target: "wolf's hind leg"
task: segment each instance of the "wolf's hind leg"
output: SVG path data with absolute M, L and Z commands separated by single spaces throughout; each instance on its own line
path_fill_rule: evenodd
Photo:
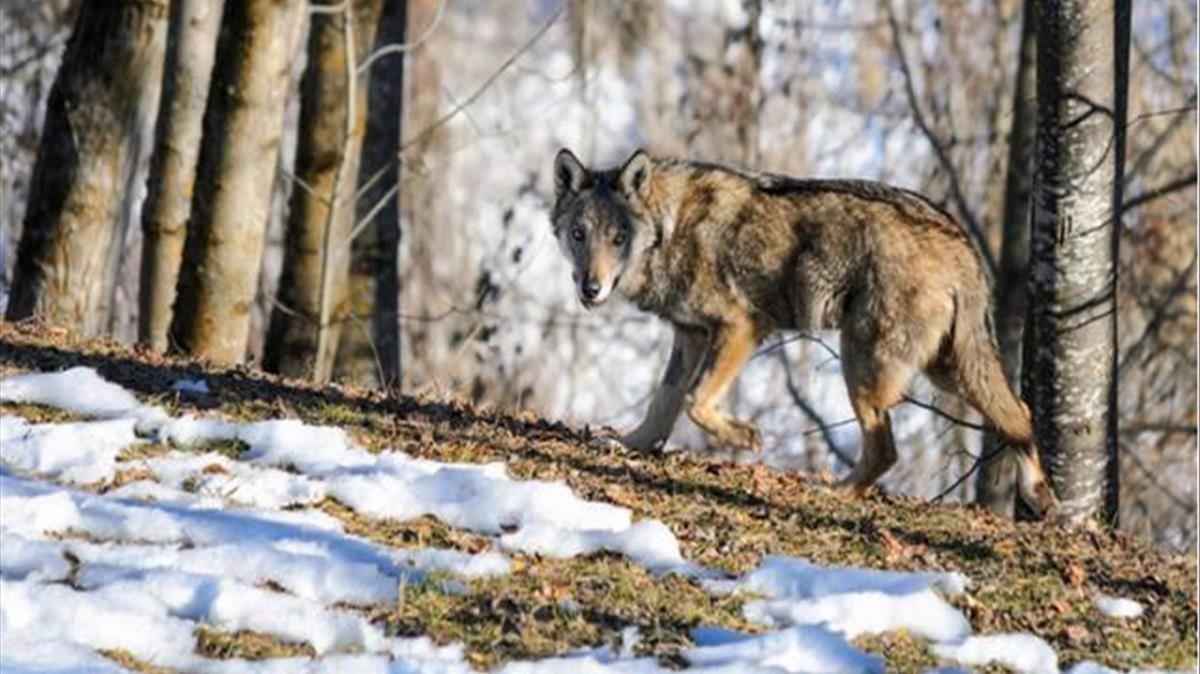
M 717 404 L 752 353 L 757 343 L 757 331 L 750 319 L 743 318 L 723 324 L 717 331 L 712 342 L 712 349 L 698 384 L 693 392 L 688 412 L 689 418 L 714 439 L 726 446 L 756 450 L 761 449 L 761 437 L 756 429 L 748 423 L 733 419 L 718 409 Z
M 861 492 L 867 490 L 897 461 L 897 455 L 888 410 L 900 402 L 911 379 L 908 369 L 902 365 L 886 365 L 879 368 L 874 359 L 868 357 L 866 362 L 860 362 L 853 349 L 847 349 L 844 342 L 843 349 L 846 384 L 854 411 L 859 422 L 862 434 L 861 450 L 858 462 L 852 472 L 839 483 Z
M 632 431 L 622 438 L 622 443 L 631 448 L 642 450 L 651 450 L 668 438 L 681 411 L 688 391 L 696 377 L 697 371 L 706 349 L 706 336 L 702 331 L 676 326 L 674 332 L 674 341 L 667 367 L 642 422 Z

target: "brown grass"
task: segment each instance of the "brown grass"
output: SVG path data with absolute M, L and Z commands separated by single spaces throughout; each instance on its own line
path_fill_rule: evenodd
M 1051 642 L 1064 667 L 1087 658 L 1118 668 L 1147 667 L 1192 668 L 1196 662 L 1196 558 L 1160 551 L 1118 533 L 1069 531 L 1048 525 L 1006 522 L 974 507 L 933 504 L 902 496 L 851 497 L 798 475 L 712 461 L 693 454 L 650 455 L 593 445 L 587 432 L 529 414 L 505 415 L 461 404 L 406 397 L 391 400 L 377 392 L 334 386 L 322 388 L 243 369 L 220 370 L 195 362 L 135 353 L 111 343 L 84 342 L 33 327 L 0 324 L 0 371 L 51 370 L 79 364 L 96 367 L 104 377 L 184 411 L 212 410 L 225 417 L 251 419 L 295 416 L 311 423 L 337 423 L 370 449 L 395 448 L 420 457 L 448 461 L 505 461 L 516 478 L 564 480 L 584 498 L 600 499 L 630 508 L 638 516 L 659 518 L 677 534 L 685 555 L 699 563 L 737 573 L 750 569 L 766 554 L 802 556 L 818 563 L 893 569 L 958 570 L 972 579 L 969 596 L 954 599 L 978 632 L 1028 631 Z M 750 631 L 741 616 L 741 599 L 713 598 L 691 582 L 674 577 L 657 578 L 617 556 L 597 555 L 562 561 L 516 555 L 511 576 L 465 583 L 466 593 L 445 593 L 446 578 L 403 587 L 396 605 L 359 608 L 390 632 L 465 643 L 473 663 L 484 666 L 510 659 L 561 654 L 577 648 L 616 642 L 623 627 L 636 626 L 644 637 L 638 650 L 675 663 L 692 627 L 707 623 Z M 398 547 L 430 545 L 477 551 L 490 546 L 489 540 L 428 518 L 407 522 L 374 521 L 329 500 L 319 506 L 355 534 Z M 859 639 L 865 649 L 888 656 L 890 665 L 903 672 L 935 663 L 922 641 L 901 634 Z M 1104 617 L 1092 605 L 1097 591 L 1135 599 L 1147 609 L 1141 618 L 1124 622 Z M 166 393 L 179 377 L 206 378 L 214 394 L 198 400 Z

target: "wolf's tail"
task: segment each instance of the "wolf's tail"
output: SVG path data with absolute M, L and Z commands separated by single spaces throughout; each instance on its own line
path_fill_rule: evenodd
M 1018 488 L 1022 499 L 1037 513 L 1049 516 L 1057 510 L 1057 500 L 1040 465 L 1039 448 L 1033 435 L 1031 414 L 1027 406 L 1018 398 L 1003 372 L 991 317 L 987 283 L 980 283 L 982 290 L 955 294 L 955 316 L 952 329 L 953 361 L 959 390 L 980 413 L 1005 443 L 1018 454 L 1019 477 Z
M 955 315 L 952 328 L 953 364 L 959 390 L 983 416 L 989 425 L 1011 446 L 1025 446 L 1033 441 L 1032 424 L 1028 408 L 1017 396 L 1003 371 L 991 316 L 989 295 L 984 284 L 982 289 L 963 290 L 955 294 Z

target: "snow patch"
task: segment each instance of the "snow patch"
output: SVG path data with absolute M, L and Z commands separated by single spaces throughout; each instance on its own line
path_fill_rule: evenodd
M 1057 656 L 1052 647 L 1042 639 L 1026 633 L 1009 633 L 968 637 L 959 643 L 935 644 L 931 648 L 935 655 L 972 667 L 980 667 L 990 664 L 999 664 L 1022 674 L 1055 674 L 1059 671 Z
M 1094 598 L 1095 605 L 1100 612 L 1109 617 L 1121 619 L 1130 619 L 1139 617 L 1145 611 L 1141 604 L 1133 600 L 1098 593 Z
M 13 375 L 0 379 L 0 401 L 35 404 L 53 407 L 83 416 L 104 419 L 131 416 L 146 422 L 155 422 L 166 418 L 166 413 L 160 408 L 141 404 L 131 392 L 102 378 L 94 369 L 86 367 L 75 367 L 60 372 Z
M 784 627 L 796 625 L 823 625 L 850 638 L 860 635 L 905 629 L 931 641 L 958 641 L 970 634 L 970 624 L 961 613 L 934 592 L 934 588 L 950 594 L 965 592 L 966 577 L 958 573 L 897 572 L 861 569 L 819 567 L 802 559 L 768 556 L 759 567 L 738 579 L 730 581 L 709 581 L 708 588 L 719 593 L 740 590 L 764 596 L 768 599 L 748 602 L 743 610 L 748 620 L 770 627 Z

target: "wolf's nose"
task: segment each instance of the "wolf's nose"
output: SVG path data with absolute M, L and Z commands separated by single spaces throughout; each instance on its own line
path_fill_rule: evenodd
M 590 277 L 586 277 L 581 285 L 581 293 L 586 300 L 594 300 L 600 295 L 601 289 L 601 284 L 596 280 Z

